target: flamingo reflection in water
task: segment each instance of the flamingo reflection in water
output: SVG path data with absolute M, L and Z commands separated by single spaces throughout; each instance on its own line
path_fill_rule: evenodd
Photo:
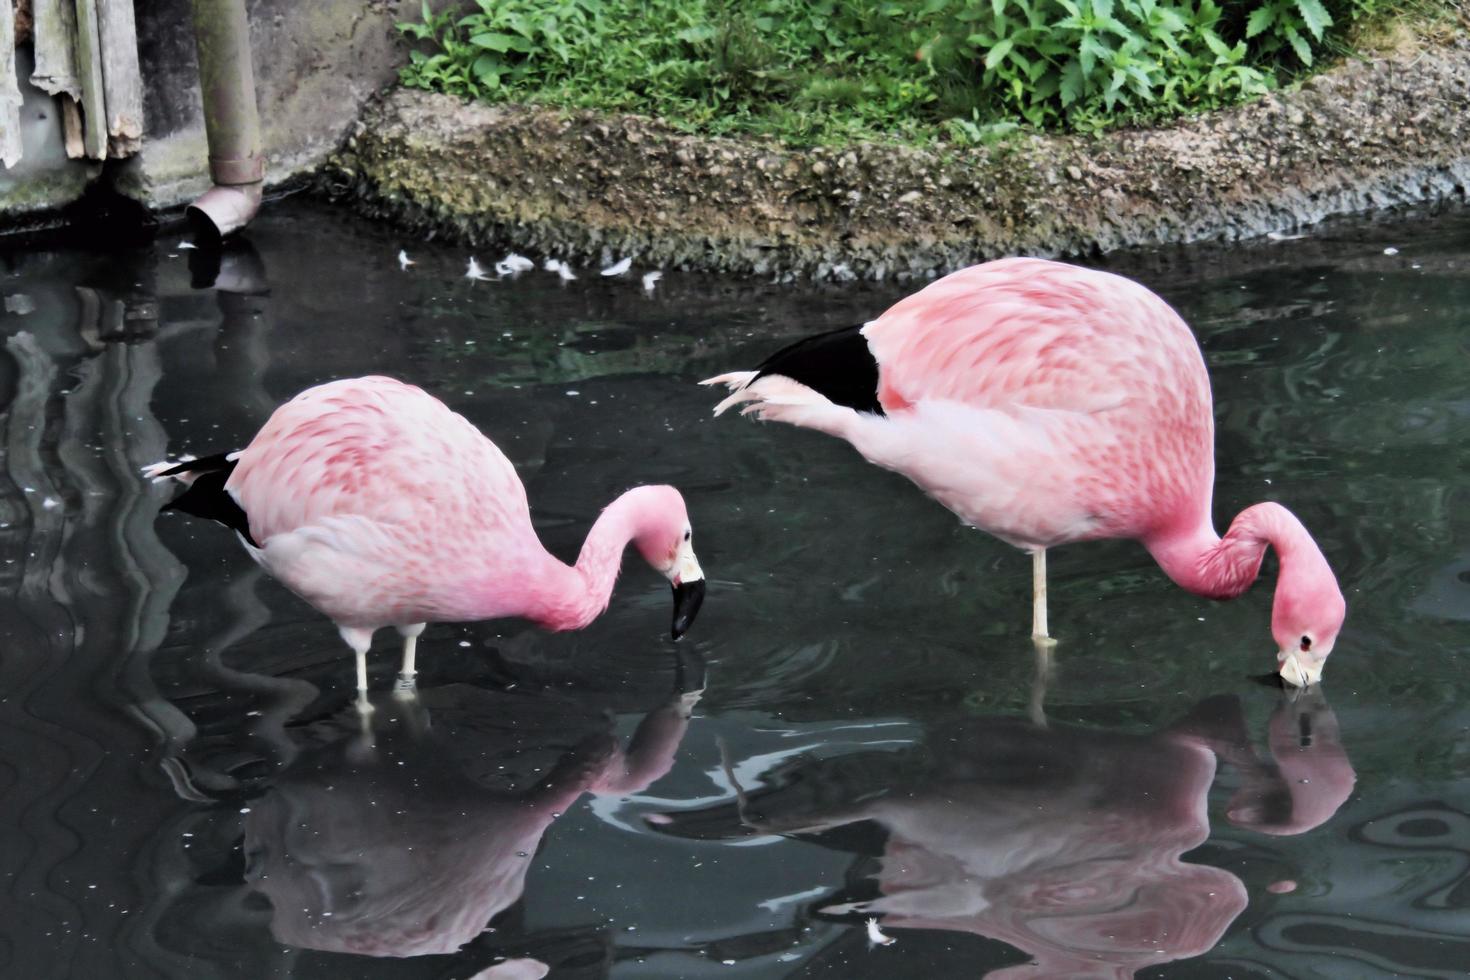
M 969 719 L 930 733 L 923 750 L 858 754 L 788 765 L 766 776 L 769 788 L 739 794 L 737 805 L 652 815 L 649 824 L 673 835 L 708 839 L 766 834 L 813 835 L 830 847 L 851 846 L 858 825 L 869 821 L 885 833 L 873 897 L 861 901 L 821 900 L 818 913 L 854 917 L 855 926 L 875 916 L 890 937 L 906 929 L 953 930 L 1001 940 L 1029 954 L 1031 963 L 991 971 L 990 978 L 1128 978 L 1146 967 L 1202 954 L 1212 948 L 1249 902 L 1244 883 L 1225 869 L 1180 860 L 1210 836 L 1206 800 L 1220 760 L 1235 768 L 1240 782 L 1224 814 L 1236 826 L 1271 835 L 1301 834 L 1329 820 L 1350 794 L 1356 776 L 1339 740 L 1337 722 L 1319 689 L 1282 702 L 1269 722 L 1269 760 L 1250 747 L 1239 698 L 1224 695 L 1204 700 L 1179 721 L 1155 733 L 1138 735 L 1059 726 L 1043 728 L 1012 718 Z
M 277 940 L 294 947 L 385 957 L 404 957 L 455 952 L 483 932 L 494 917 L 518 901 L 543 833 L 584 794 L 640 793 L 670 769 L 700 692 L 677 693 L 642 719 L 625 750 L 604 730 L 583 738 L 570 748 L 547 748 L 566 738 L 567 705 L 548 697 L 521 697 L 455 684 L 420 692 L 419 700 L 384 698 L 370 728 L 302 752 L 251 807 L 245 819 L 246 881 L 272 903 L 271 932 Z M 521 789 L 505 789 L 503 770 L 546 769 L 544 776 Z

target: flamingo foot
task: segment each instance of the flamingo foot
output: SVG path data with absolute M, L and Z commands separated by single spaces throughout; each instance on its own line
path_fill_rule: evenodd
M 1035 656 L 1034 670 L 1028 707 L 1028 714 L 1032 722 L 1039 728 L 1046 729 L 1048 725 L 1044 707 L 1045 697 L 1055 670 L 1053 654 L 1057 644 L 1055 640 L 1049 637 L 1033 637 Z
M 369 700 L 366 691 L 359 691 L 355 704 L 358 717 L 358 737 L 352 742 L 349 750 L 350 756 L 354 761 L 361 763 L 372 759 L 376 746 L 372 720 L 376 708 Z

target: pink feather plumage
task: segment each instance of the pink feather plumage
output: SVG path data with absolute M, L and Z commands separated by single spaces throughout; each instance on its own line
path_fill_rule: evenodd
M 1300 522 L 1278 503 L 1258 504 L 1240 514 L 1223 540 L 1212 530 L 1211 509 L 1214 476 L 1212 403 L 1206 367 L 1192 332 L 1169 306 L 1143 286 L 1115 275 L 1039 259 L 1015 257 L 963 269 L 900 301 L 860 330 L 876 368 L 878 414 L 833 403 L 819 391 L 780 375 L 780 353 L 764 372 L 736 372 L 708 380 L 733 389 L 715 413 L 737 404 L 759 417 L 817 429 L 850 441 L 869 461 L 905 475 L 967 522 L 1032 553 L 1062 544 L 1105 537 L 1141 540 L 1172 579 L 1190 591 L 1220 599 L 1239 595 L 1256 578 L 1267 543 L 1277 547 L 1282 567 L 1271 624 L 1284 677 L 1297 684 L 1315 681 L 1340 629 L 1346 607 L 1329 566 Z
M 626 492 L 604 510 L 590 531 L 574 567 L 547 553 L 533 530 L 525 491 L 510 461 L 468 421 L 423 390 L 383 376 L 330 382 L 310 389 L 278 408 L 248 446 L 230 457 L 222 490 L 248 521 L 247 549 L 270 573 L 334 621 L 361 658 L 375 629 L 394 625 L 406 634 L 405 675 L 412 676 L 412 638 L 426 623 L 522 616 L 550 629 L 582 628 L 605 609 L 626 547 L 630 542 L 676 586 L 675 636 L 688 627 L 703 597 L 703 574 L 694 555 L 684 499 L 672 486 L 643 486 Z M 193 484 L 201 474 L 187 464 L 160 463 L 146 469 L 148 476 Z M 359 688 L 366 685 L 360 660 Z

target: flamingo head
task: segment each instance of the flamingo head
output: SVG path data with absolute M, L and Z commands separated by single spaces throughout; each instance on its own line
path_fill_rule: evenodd
M 1285 682 L 1295 687 L 1305 688 L 1320 681 L 1326 659 L 1333 649 L 1345 617 L 1346 603 L 1331 571 L 1318 552 L 1318 562 L 1311 562 L 1304 568 L 1284 560 L 1273 604 L 1272 631 L 1278 650 L 1278 672 Z
M 705 578 L 692 546 L 692 529 L 683 497 L 671 486 L 641 488 L 644 492 L 634 542 L 640 553 L 651 566 L 670 580 L 674 596 L 674 609 L 671 633 L 676 641 L 687 631 L 697 615 L 705 597 Z

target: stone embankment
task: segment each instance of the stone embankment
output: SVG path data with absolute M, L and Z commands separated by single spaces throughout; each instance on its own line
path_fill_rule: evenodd
M 322 176 L 332 194 L 354 199 L 362 210 L 425 232 L 591 261 L 636 254 L 640 264 L 788 277 L 849 278 L 927 277 L 986 258 L 1007 254 L 1078 255 L 1143 245 L 1237 240 L 1300 229 L 1330 216 L 1408 204 L 1465 200 L 1470 183 L 1470 37 L 1446 45 L 1344 65 L 1291 91 L 1161 128 L 1119 131 L 1093 136 L 1023 135 L 988 147 L 922 149 L 872 144 L 795 150 L 767 140 L 694 137 L 647 118 L 464 103 L 451 97 L 399 89 L 371 105 Z

